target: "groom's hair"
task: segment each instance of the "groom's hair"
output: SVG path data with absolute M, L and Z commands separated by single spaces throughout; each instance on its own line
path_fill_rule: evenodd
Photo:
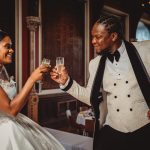
M 110 33 L 116 32 L 117 33 L 119 38 L 122 39 L 123 39 L 123 31 L 121 22 L 117 17 L 113 16 L 101 15 L 98 20 L 97 20 L 95 24 L 100 24 L 104 25 L 106 30 Z

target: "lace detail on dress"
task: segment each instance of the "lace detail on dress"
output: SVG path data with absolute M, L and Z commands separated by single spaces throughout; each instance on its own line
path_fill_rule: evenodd
M 16 94 L 16 82 L 13 81 L 13 78 L 15 77 L 11 76 L 10 78 L 4 66 L 3 65 L 0 71 L 0 85 L 6 93 L 11 100 L 13 99 Z
M 0 79 L 0 85 L 7 94 L 10 99 L 12 100 L 16 94 L 16 82 L 15 82 L 12 80 L 9 81 L 11 82 Z
M 0 85 L 1 85 L 3 89 L 5 89 L 9 88 L 14 87 L 16 82 L 15 83 L 12 79 L 9 83 L 9 81 L 7 81 L 0 79 Z

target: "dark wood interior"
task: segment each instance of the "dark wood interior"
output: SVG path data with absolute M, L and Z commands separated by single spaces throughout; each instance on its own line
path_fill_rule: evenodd
M 49 127 L 51 128 L 63 130 L 67 130 L 69 127 L 68 119 L 67 118 L 66 114 L 66 110 L 71 110 L 72 117 L 74 118 L 74 123 L 78 112 L 79 112 L 79 108 L 82 106 L 88 106 L 83 103 L 79 101 L 73 97 L 65 93 L 63 94 L 59 94 L 43 96 L 40 96 L 39 106 L 38 113 L 39 123 L 43 126 Z
M 50 58 L 51 60 L 51 65 L 55 67 L 55 61 L 56 57 L 61 56 L 65 57 L 65 66 L 68 70 L 71 76 L 78 82 L 82 85 L 84 85 L 84 4 L 78 1 L 71 1 L 65 0 L 61 1 L 57 0 L 44 0 L 42 4 L 42 15 L 43 19 L 42 20 L 44 23 L 42 27 L 42 57 Z M 44 89 L 53 89 L 58 88 L 58 85 L 52 81 L 50 81 L 45 83 L 42 87 Z
M 80 85 L 85 86 L 85 71 L 84 73 L 85 65 L 85 36 L 84 38 L 85 32 L 85 26 L 84 21 L 85 17 L 84 13 L 86 0 L 41 0 L 42 10 L 42 57 L 50 58 L 52 67 L 55 65 L 55 60 L 56 56 L 65 56 L 65 64 L 70 74 Z M 71 109 L 74 116 L 76 116 L 79 111 L 79 107 L 85 105 L 66 93 L 55 93 L 51 94 L 39 95 L 39 104 L 38 112 L 39 124 L 48 127 L 63 130 L 68 127 L 68 122 L 65 113 L 66 109 Z M 89 23 L 90 25 L 89 30 L 91 30 L 93 23 L 97 20 L 99 16 L 102 12 L 104 5 L 110 6 L 114 9 L 125 12 L 129 15 L 129 39 L 135 39 L 135 34 L 137 27 L 137 25 L 141 17 L 143 17 L 150 21 L 150 5 L 146 4 L 147 0 L 90 0 Z M 22 42 L 22 58 L 23 58 L 22 62 L 23 72 L 22 79 L 23 85 L 29 75 L 29 58 L 30 60 L 29 51 L 29 32 L 26 26 L 26 16 L 38 16 L 38 11 L 39 7 L 38 4 L 39 0 L 22 0 Z M 10 33 L 12 37 L 14 44 L 15 42 L 15 0 L 4 0 L 0 2 L 0 29 L 4 30 Z M 42 90 L 50 89 L 58 89 L 59 87 L 57 84 L 50 80 L 46 76 L 46 81 L 42 86 Z M 8 68 L 9 75 L 15 75 L 15 61 Z M 94 56 L 94 51 L 92 46 L 90 42 L 89 47 L 89 59 L 92 59 Z M 27 106 L 25 106 L 22 112 L 27 115 Z M 145 2 L 144 6 L 141 5 Z M 15 49 L 15 44 L 13 46 Z M 38 56 L 38 50 L 37 53 Z M 14 57 L 15 60 L 15 54 Z

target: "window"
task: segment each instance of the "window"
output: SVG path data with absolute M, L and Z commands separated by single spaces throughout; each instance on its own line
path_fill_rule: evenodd
M 149 26 L 143 22 L 141 21 L 139 21 L 136 32 L 136 37 L 137 41 L 150 40 L 150 24 Z

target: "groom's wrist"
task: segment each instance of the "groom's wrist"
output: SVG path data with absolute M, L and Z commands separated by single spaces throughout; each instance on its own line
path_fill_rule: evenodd
M 60 89 L 64 91 L 68 91 L 72 85 L 73 83 L 73 79 L 70 77 L 68 77 L 68 79 L 64 85 L 60 84 Z

